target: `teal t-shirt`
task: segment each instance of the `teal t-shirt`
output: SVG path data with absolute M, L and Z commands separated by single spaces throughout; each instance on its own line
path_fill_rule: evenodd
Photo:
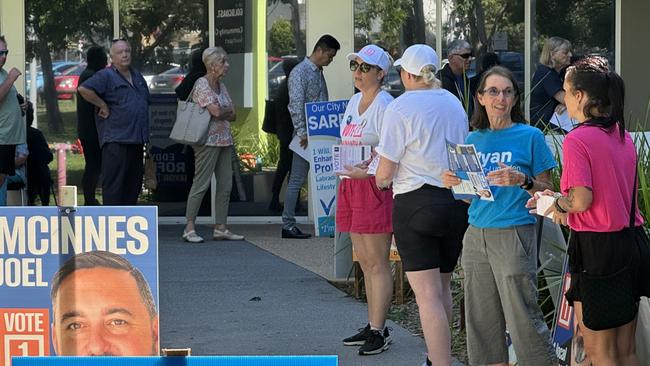
M 0 102 L 0 145 L 17 145 L 26 142 L 26 125 L 21 115 L 21 110 L 18 102 L 16 89 L 13 85 L 6 95 Z M 0 69 L 0 84 L 4 83 L 8 75 L 8 74 L 4 69 Z
M 552 153 L 545 141 L 543 133 L 538 129 L 522 123 L 516 123 L 509 128 L 498 130 L 480 130 L 470 133 L 465 142 L 469 144 L 474 144 L 485 174 L 491 171 L 500 169 L 499 161 L 532 177 L 557 166 Z M 525 205 L 530 196 L 526 191 L 517 186 L 490 186 L 494 196 L 494 201 L 473 199 L 469 209 L 469 223 L 480 228 L 502 228 L 535 223 L 537 218 L 529 212 Z

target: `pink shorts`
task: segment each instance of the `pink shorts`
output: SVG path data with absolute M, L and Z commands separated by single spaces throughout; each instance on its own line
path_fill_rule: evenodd
M 366 179 L 342 179 L 338 190 L 336 216 L 337 231 L 342 232 L 348 232 L 365 234 L 388 233 L 392 233 L 392 213 L 393 205 L 392 190 L 379 190 L 375 183 L 375 177 L 373 176 Z

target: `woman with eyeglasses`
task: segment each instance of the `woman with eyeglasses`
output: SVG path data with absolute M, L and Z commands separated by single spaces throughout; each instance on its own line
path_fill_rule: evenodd
M 393 288 L 393 280 L 389 260 L 392 231 L 392 223 L 391 216 L 393 203 L 391 190 L 378 190 L 372 175 L 367 174 L 367 163 L 363 163 L 358 166 L 347 166 L 345 171 L 338 173 L 342 178 L 338 189 L 336 218 L 337 230 L 341 232 L 349 232 L 354 250 L 364 274 L 364 279 L 368 308 L 368 324 L 356 334 L 343 340 L 345 346 L 360 346 L 359 355 L 378 354 L 389 348 L 391 341 L 389 331 L 385 324 L 386 316 L 391 303 Z M 367 45 L 358 52 L 347 54 L 355 86 L 359 91 L 349 100 L 340 128 L 342 145 L 368 145 L 375 147 L 379 141 L 384 111 L 393 98 L 390 94 L 381 89 L 381 84 L 391 65 L 391 59 L 387 52 L 375 45 Z
M 556 163 L 541 131 L 528 125 L 520 110 L 520 94 L 514 74 L 504 67 L 496 66 L 485 72 L 478 86 L 474 113 L 471 123 L 474 129 L 465 142 L 474 145 L 491 187 L 495 201 L 472 199 L 469 209 L 469 226 L 464 236 L 461 263 L 464 273 L 464 291 L 468 357 L 471 364 L 508 364 L 508 352 L 505 333 L 509 332 L 520 365 L 558 365 L 550 334 L 537 300 L 537 277 L 536 218 L 525 206 L 532 193 L 551 188 L 551 172 Z M 449 188 L 462 182 L 452 171 L 446 170 L 442 175 L 443 184 Z
M 569 226 L 571 230 L 567 253 L 572 282 L 564 297 L 575 310 L 575 319 L 583 337 L 585 354 L 592 365 L 639 365 L 635 347 L 636 320 L 640 296 L 650 296 L 650 257 L 647 237 L 643 226 L 644 220 L 638 209 L 637 152 L 632 138 L 625 128 L 624 117 L 624 82 L 618 74 L 610 70 L 607 59 L 600 56 L 588 56 L 568 68 L 564 82 L 565 100 L 569 116 L 579 122 L 578 126 L 567 135 L 563 144 L 564 168 L 560 183 L 561 193 L 546 191 L 542 194 L 556 197 L 550 210 L 556 223 Z
M 566 108 L 564 104 L 563 71 L 570 63 L 572 54 L 571 51 L 571 43 L 567 40 L 560 37 L 550 37 L 545 42 L 539 60 L 539 64 L 533 76 L 530 98 L 530 104 L 531 124 L 542 130 L 548 129 L 561 131 L 560 127 L 550 122 L 555 113 L 562 114 Z
M 428 354 L 425 364 L 429 366 L 434 359 L 437 365 L 451 365 L 449 325 L 452 319 L 452 299 L 450 287 L 451 277 L 461 251 L 462 237 L 467 226 L 467 206 L 464 202 L 455 200 L 449 190 L 444 187 L 440 179 L 443 170 L 448 168 L 446 140 L 461 144 L 468 133 L 467 116 L 459 100 L 441 87 L 441 83 L 434 74 L 439 61 L 437 54 L 431 47 L 423 44 L 415 44 L 406 49 L 402 57 L 394 63 L 400 67 L 400 76 L 406 91 L 387 106 L 384 116 L 377 152 L 380 158 L 375 178 L 377 186 L 381 189 L 392 187 L 394 196 L 393 229 L 397 247 L 410 285 L 415 295 Z

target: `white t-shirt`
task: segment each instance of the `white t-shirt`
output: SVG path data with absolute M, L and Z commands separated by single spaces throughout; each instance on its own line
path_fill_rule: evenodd
M 442 183 L 440 179 L 443 170 L 448 169 L 448 161 L 446 149 L 446 140 L 456 143 L 463 143 L 469 131 L 467 116 L 460 102 L 454 95 L 443 89 L 429 89 L 408 91 L 401 95 L 388 105 L 384 113 L 379 145 L 376 150 L 382 157 L 399 164 L 393 182 L 393 191 L 395 195 L 409 192 L 417 189 L 426 184 L 442 187 Z
M 384 112 L 387 106 L 394 98 L 388 93 L 382 90 L 376 96 L 368 108 L 361 114 L 359 114 L 359 106 L 361 99 L 361 93 L 357 93 L 352 96 L 347 105 L 340 127 L 341 143 L 344 144 L 377 146 Z

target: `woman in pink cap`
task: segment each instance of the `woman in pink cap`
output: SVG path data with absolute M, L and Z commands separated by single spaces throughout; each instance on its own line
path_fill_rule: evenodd
M 359 355 L 369 355 L 381 353 L 389 347 L 391 339 L 388 329 L 385 325 L 386 315 L 391 303 L 393 288 L 393 282 L 389 259 L 392 231 L 392 192 L 388 190 L 382 191 L 376 185 L 372 170 L 368 168 L 368 161 L 357 166 L 346 166 L 346 170 L 338 173 L 342 178 L 338 191 L 336 221 L 338 231 L 350 233 L 354 250 L 363 271 L 368 307 L 368 324 L 356 334 L 343 340 L 345 346 L 360 346 Z M 394 98 L 380 87 L 391 65 L 392 61 L 387 52 L 375 45 L 367 45 L 358 52 L 347 55 L 354 80 L 354 85 L 360 91 L 352 96 L 348 104 L 340 127 L 342 144 L 347 145 L 369 145 L 374 148 L 378 143 L 385 108 Z

